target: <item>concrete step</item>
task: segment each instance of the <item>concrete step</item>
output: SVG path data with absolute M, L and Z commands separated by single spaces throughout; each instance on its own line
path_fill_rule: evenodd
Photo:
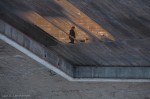
M 130 80 L 135 81 L 135 79 L 145 81 L 149 81 L 149 76 L 150 68 L 143 65 L 150 65 L 149 42 L 149 23 L 144 20 L 148 21 L 150 16 L 148 12 L 150 8 L 145 2 L 141 2 L 141 0 L 133 1 L 119 1 L 115 2 L 108 0 L 94 0 L 85 0 L 81 2 L 81 0 L 61 0 L 57 1 L 53 0 L 30 0 L 26 1 L 16 0 L 11 1 L 9 0 L 0 0 L 0 18 L 3 20 L 0 20 L 0 25 L 1 39 L 18 49 L 37 61 L 55 72 L 68 79 L 72 81 L 78 81 L 87 78 L 87 80 L 94 81 L 94 79 L 98 79 L 100 82 L 103 78 L 108 81 L 111 79 L 118 81 L 118 79 L 125 80 L 129 79 Z M 60 42 L 60 39 L 68 42 L 68 37 L 66 34 L 64 38 L 58 33 L 62 32 L 67 34 L 68 31 L 73 24 L 79 29 L 76 30 L 80 31 L 78 37 L 82 38 L 87 37 L 91 38 L 88 43 L 77 43 L 73 45 Z M 101 37 L 101 33 L 105 32 L 107 34 L 108 32 L 101 28 L 101 24 L 106 29 L 111 32 L 110 37 L 113 35 L 115 37 L 115 41 L 107 42 L 107 39 L 102 42 Z M 77 63 L 81 66 L 76 66 Z M 106 68 L 102 66 L 107 65 Z M 134 7 L 135 4 L 138 7 Z M 122 67 L 123 64 L 126 67 Z M 51 27 L 49 30 L 49 26 Z M 89 65 L 90 67 L 86 66 Z M 114 65 L 121 65 L 117 66 Z
M 75 69 L 74 77 L 77 78 L 98 78 L 113 79 L 150 79 L 150 66 L 107 66 L 109 67 L 103 66 L 95 66 L 97 67 L 91 66 L 76 66 Z

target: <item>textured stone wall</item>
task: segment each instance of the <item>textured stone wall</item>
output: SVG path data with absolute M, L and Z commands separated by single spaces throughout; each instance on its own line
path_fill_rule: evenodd
M 50 52 L 46 52 L 42 57 L 52 56 L 50 57 L 46 58 L 56 65 L 60 64 L 64 64 L 63 61 L 64 60 L 77 67 L 90 66 L 87 71 L 89 70 L 89 77 L 94 77 L 91 75 L 97 75 L 97 71 L 93 71 L 98 67 L 105 66 L 121 66 L 119 67 L 127 66 L 125 67 L 131 66 L 149 68 L 150 64 L 150 39 L 149 30 L 150 24 L 149 20 L 150 16 L 149 12 L 150 8 L 149 6 L 150 2 L 146 2 L 142 0 L 134 0 L 130 1 L 116 0 L 116 2 L 108 0 L 90 0 L 41 0 L 4 0 L 0 0 L 0 10 L 1 18 L 11 25 L 16 28 L 27 36 L 31 38 L 43 46 L 47 48 Z M 27 48 L 33 48 L 32 50 L 38 54 L 43 52 L 38 45 L 32 45 L 30 40 L 27 38 L 20 37 L 21 44 Z M 71 26 L 76 26 L 77 40 L 87 40 L 84 42 L 78 42 L 74 44 L 69 44 L 68 34 Z M 11 27 L 7 26 L 6 33 L 7 35 L 17 41 L 19 34 L 15 34 L 13 29 L 8 29 Z M 122 72 L 128 73 L 128 69 Z M 55 53 L 58 55 L 53 56 L 54 55 L 50 53 Z M 56 57 L 62 57 L 63 59 L 59 59 Z M 80 67 L 75 70 L 80 71 Z M 143 71 L 139 71 L 140 73 L 144 73 Z M 98 69 L 102 72 L 104 70 Z M 102 73 L 99 71 L 98 75 Z M 3 28 L 0 30 L 5 31 Z M 25 42 L 21 40 L 25 39 Z M 66 65 L 62 65 L 66 68 Z M 116 71 L 120 71 L 117 68 Z M 102 25 L 105 29 L 100 26 Z M 60 62 L 55 62 L 57 60 Z M 93 67 L 95 69 L 90 69 Z M 82 73 L 87 73 L 82 70 L 84 72 Z
M 37 42 L 31 38 L 27 36 L 23 33 L 19 31 L 13 27 L 4 22 L 5 21 L 0 20 L 0 33 L 1 33 L 17 43 L 28 50 L 40 57 L 42 59 L 43 59 L 51 64 L 55 67 L 58 68 L 64 72 L 71 76 L 73 75 L 72 69 L 73 69 L 72 65 L 67 62 L 62 58 L 59 56 L 57 56 L 57 54 L 49 50 L 44 46 L 41 44 Z
M 97 78 L 112 79 L 123 79 L 121 80 L 126 79 L 145 79 L 149 80 L 150 78 L 150 67 L 125 67 L 119 66 L 113 67 L 113 66 L 108 67 L 102 66 L 104 67 L 89 67 L 91 66 L 87 67 L 81 66 L 80 67 L 76 67 L 76 71 L 74 77 L 77 78 Z

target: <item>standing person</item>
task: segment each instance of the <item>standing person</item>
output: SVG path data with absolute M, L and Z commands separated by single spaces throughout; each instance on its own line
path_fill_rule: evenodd
M 73 43 L 74 45 L 75 34 L 75 30 L 74 32 L 75 27 L 73 26 L 70 31 L 69 35 L 70 43 Z

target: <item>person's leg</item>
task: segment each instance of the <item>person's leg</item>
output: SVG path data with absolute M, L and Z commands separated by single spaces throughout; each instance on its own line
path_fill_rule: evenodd
M 74 43 L 74 39 L 72 37 L 71 39 L 71 43 Z
M 71 37 L 69 37 L 70 41 L 71 44 Z
M 71 42 L 69 43 L 74 43 L 74 39 L 72 38 L 71 37 Z
M 70 41 L 69 43 L 74 43 L 74 39 L 71 37 L 69 37 Z
M 70 42 L 68 43 L 73 43 L 73 39 L 70 37 L 69 36 Z

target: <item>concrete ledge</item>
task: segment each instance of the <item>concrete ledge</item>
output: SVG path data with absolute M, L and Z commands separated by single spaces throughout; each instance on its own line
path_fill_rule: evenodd
M 11 40 L 5 36 L 0 33 L 0 39 L 4 41 L 10 45 L 14 47 L 22 52 L 28 56 L 35 60 L 41 64 L 54 71 L 58 74 L 70 81 L 77 82 L 150 82 L 150 79 L 120 79 L 112 78 L 114 79 L 110 78 L 73 78 L 67 74 L 63 72 L 59 69 L 55 67 L 51 64 L 42 59 L 28 50 L 21 46 L 15 42 Z
M 125 67 L 117 66 L 119 67 L 115 67 L 111 66 L 113 67 L 76 67 L 76 70 L 74 74 L 75 74 L 74 77 L 77 78 L 101 78 L 108 79 L 106 78 L 111 79 L 149 79 L 150 81 L 150 67 L 146 66 L 148 67 L 127 67 L 123 66 Z
M 41 58 L 30 51 L 21 46 L 15 42 L 5 36 L 0 33 L 0 39 L 12 46 L 14 47 L 28 56 L 35 60 L 41 64 L 54 71 L 61 76 L 69 80 L 72 80 L 72 78 L 64 72 L 63 72 L 59 69 L 55 67 L 55 66 L 50 63 L 49 63 L 46 61 L 42 59 Z
M 48 64 L 52 65 L 47 67 L 53 70 L 55 68 L 57 70 L 54 70 L 57 73 L 61 75 L 63 74 L 60 73 L 64 73 L 63 75 L 66 74 L 68 76 L 73 76 L 73 66 L 67 62 L 62 58 L 57 55 L 57 54 L 52 51 L 48 49 L 43 45 L 35 41 L 31 38 L 27 36 L 23 33 L 19 31 L 13 27 L 1 20 L 0 21 L 0 26 L 3 26 L 1 27 L 0 27 L 1 37 L 0 37 L 1 39 L 17 49 L 29 56 L 42 64 L 46 62 L 47 65 L 44 66 L 47 66 Z M 35 57 L 38 57 L 38 60 L 37 58 L 35 59 Z M 53 66 L 53 69 L 52 68 L 51 66 Z M 58 71 L 59 69 L 59 73 Z M 60 72 L 61 71 L 63 72 Z
M 106 78 L 75 78 L 70 81 L 79 82 L 140 82 L 138 83 L 143 82 L 150 82 L 150 79 L 116 79 L 108 78 L 110 79 Z
M 0 39 L 4 41 L 10 45 L 14 47 L 33 59 L 42 64 L 46 67 L 52 70 L 63 77 L 70 81 L 85 82 L 150 82 L 150 67 L 128 67 L 130 68 L 124 67 L 84 67 L 80 66 L 75 68 L 60 57 L 58 56 L 54 53 L 46 48 L 42 45 L 36 42 L 32 39 L 28 37 L 21 32 L 17 30 L 11 26 L 6 23 L 2 21 L 0 21 L 0 25 L 3 27 L 0 27 L 0 31 L 2 32 L 3 31 L 5 33 L 0 33 Z

